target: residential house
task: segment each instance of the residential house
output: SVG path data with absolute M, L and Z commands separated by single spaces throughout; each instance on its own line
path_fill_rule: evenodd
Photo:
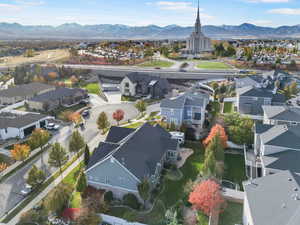
M 263 111 L 262 106 L 267 105 L 285 105 L 286 100 L 285 96 L 279 93 L 278 94 L 276 90 L 274 90 L 267 88 L 261 88 L 250 86 L 245 86 L 247 87 L 240 88 L 236 90 L 237 94 L 237 104 L 238 112 L 242 114 L 247 115 L 255 119 L 259 119 L 262 120 L 263 118 Z
M 256 123 L 254 133 L 255 131 L 254 140 L 254 148 L 253 152 L 250 150 L 246 151 L 245 158 L 247 169 L 247 175 L 251 178 L 253 178 L 270 175 L 281 171 L 290 169 L 294 172 L 300 172 L 300 167 L 298 159 L 300 159 L 300 126 L 289 126 L 285 124 L 277 125 L 270 125 L 266 124 Z
M 245 192 L 244 204 L 243 223 L 245 225 L 300 225 L 300 178 L 299 174 L 286 170 L 272 175 L 244 182 L 243 184 Z
M 28 106 L 31 110 L 42 111 L 51 111 L 56 109 L 60 107 L 61 106 L 67 106 L 67 107 L 78 104 L 83 100 L 87 98 L 88 98 L 88 94 L 86 90 L 81 89 L 77 88 L 71 89 L 72 88 L 59 87 L 54 90 L 38 95 L 26 101 Z
M 195 125 L 198 127 L 202 128 L 204 124 L 206 116 L 206 108 L 209 102 L 209 96 L 210 95 L 196 92 L 189 92 L 177 97 L 163 100 L 160 105 L 161 111 L 161 116 L 169 123 L 173 123 L 178 126 L 184 123 L 188 125 Z
M 247 76 L 240 78 L 236 79 L 235 84 L 236 84 L 236 88 L 241 88 L 250 86 L 257 87 L 261 87 L 264 80 L 264 77 L 262 76 L 257 75 L 253 75 L 251 76 Z
M 121 199 L 125 194 L 132 193 L 138 196 L 138 185 L 144 178 L 148 179 L 153 188 L 159 181 L 161 171 L 165 162 L 173 162 L 177 160 L 179 152 L 179 144 L 178 140 L 174 140 L 168 132 L 158 125 L 154 126 L 147 123 L 137 129 L 133 129 L 118 127 L 112 127 L 110 130 L 105 142 L 101 142 L 94 152 L 87 167 L 86 172 L 88 184 L 93 187 L 99 189 L 109 190 L 113 192 L 115 197 Z
M 296 125 L 300 125 L 300 109 L 299 107 L 281 106 L 263 106 L 264 116 L 264 124 L 275 125 L 286 124 L 290 126 Z
M 153 99 L 160 99 L 166 96 L 170 90 L 170 86 L 167 80 L 159 77 L 147 75 L 142 73 L 135 72 L 127 75 L 125 77 L 122 81 L 120 85 L 120 88 L 122 95 L 126 96 L 137 97 L 150 97 Z
M 41 83 L 28 83 L 30 84 L 26 84 L 20 85 L 3 90 L 0 91 L 0 104 L 3 105 L 13 104 L 24 100 L 29 99 L 37 95 L 39 95 L 49 91 L 55 90 L 55 86 L 53 86 Z
M 23 113 L 19 114 L 8 112 L 4 112 L 0 113 L 0 140 L 5 140 L 13 138 L 23 138 L 29 135 L 37 128 L 45 128 L 48 122 L 49 117 L 45 115 L 34 113 Z

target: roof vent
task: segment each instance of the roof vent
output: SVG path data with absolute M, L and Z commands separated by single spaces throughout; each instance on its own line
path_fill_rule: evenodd
M 282 208 L 286 208 L 286 204 L 284 202 L 282 205 Z
M 288 181 L 292 181 L 292 178 L 288 178 Z
M 296 201 L 300 200 L 298 194 L 295 194 L 293 197 L 294 200 Z
M 294 188 L 294 191 L 297 192 L 298 190 L 298 188 Z

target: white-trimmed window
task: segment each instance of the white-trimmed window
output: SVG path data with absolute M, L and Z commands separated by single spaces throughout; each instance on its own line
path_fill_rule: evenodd
M 187 113 L 188 116 L 191 117 L 192 117 L 192 110 L 188 110 Z

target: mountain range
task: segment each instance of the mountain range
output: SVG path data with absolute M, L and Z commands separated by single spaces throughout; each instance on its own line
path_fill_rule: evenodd
M 144 26 L 133 26 L 104 24 L 96 25 L 82 25 L 75 23 L 64 24 L 56 27 L 52 26 L 36 25 L 38 26 L 27 26 L 16 23 L 0 23 L 0 39 L 183 39 L 190 35 L 194 28 L 192 27 L 184 27 L 176 25 L 171 25 L 163 27 L 154 25 Z M 250 38 L 300 38 L 300 25 L 290 26 L 283 26 L 275 28 L 271 27 L 262 27 L 247 23 L 235 26 L 229 25 L 215 26 L 211 25 L 203 26 L 203 32 L 208 36 L 214 39 Z

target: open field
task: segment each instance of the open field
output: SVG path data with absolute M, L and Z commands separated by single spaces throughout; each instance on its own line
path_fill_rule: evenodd
M 11 67 L 22 64 L 31 63 L 49 63 L 58 61 L 69 57 L 69 53 L 67 49 L 57 49 L 55 50 L 50 50 L 38 52 L 35 53 L 37 54 L 33 57 L 24 57 L 22 54 L 21 56 L 7 57 L 0 58 L 0 66 L 11 66 Z
M 151 61 L 148 61 L 137 66 L 142 67 L 162 67 L 167 68 L 172 66 L 175 64 L 172 62 L 160 60 L 155 60 Z
M 202 69 L 218 69 L 222 70 L 233 69 L 230 66 L 222 62 L 208 61 L 204 61 L 200 62 L 197 66 L 197 68 Z

